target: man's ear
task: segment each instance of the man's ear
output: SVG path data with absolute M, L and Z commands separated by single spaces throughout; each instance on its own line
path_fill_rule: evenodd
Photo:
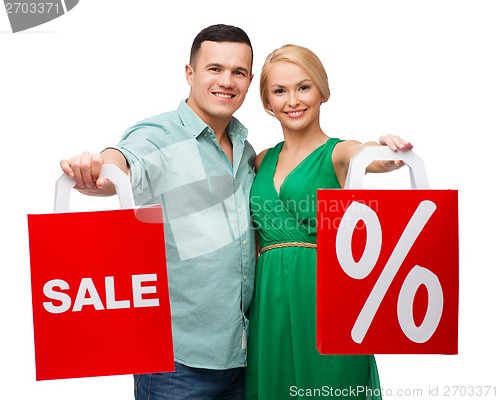
M 186 64 L 185 69 L 185 73 L 186 79 L 188 84 L 191 85 L 192 81 L 192 77 L 194 73 L 194 70 L 192 66 L 188 64 Z

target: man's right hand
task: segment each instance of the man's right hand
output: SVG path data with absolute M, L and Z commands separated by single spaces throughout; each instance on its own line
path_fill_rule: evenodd
M 126 173 L 130 172 L 123 154 L 119 151 L 114 149 L 107 149 L 100 153 L 95 153 L 85 152 L 67 159 L 61 160 L 60 165 L 64 173 L 75 180 L 75 188 L 80 192 L 87 195 L 98 196 L 110 196 L 116 193 L 114 185 L 109 180 L 100 177 L 101 169 L 103 164 L 115 164 Z

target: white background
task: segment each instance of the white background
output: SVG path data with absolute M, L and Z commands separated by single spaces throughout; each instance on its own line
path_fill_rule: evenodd
M 412 140 L 416 151 L 425 161 L 431 187 L 458 189 L 460 213 L 460 301 L 459 354 L 455 356 L 431 355 L 380 355 L 378 360 L 381 382 L 389 398 L 395 398 L 399 389 L 407 392 L 398 398 L 417 398 L 412 389 L 422 390 L 422 398 L 449 398 L 444 393 L 446 386 L 497 386 L 497 397 L 500 393 L 498 369 L 499 345 L 498 311 L 499 297 L 498 227 L 499 223 L 496 161 L 498 157 L 500 126 L 500 5 L 497 0 L 343 1 L 186 1 L 173 3 L 162 0 L 83 0 L 67 15 L 23 33 L 11 34 L 6 14 L 0 12 L 0 138 L 2 174 L 0 220 L 0 399 L 133 399 L 131 376 L 105 377 L 35 382 L 27 223 L 26 214 L 52 211 L 54 181 L 60 176 L 59 160 L 84 150 L 97 151 L 116 143 L 125 129 L 142 118 L 173 109 L 189 94 L 183 73 L 192 40 L 200 29 L 214 23 L 227 23 L 240 26 L 248 32 L 255 50 L 255 77 L 246 101 L 236 116 L 250 128 L 250 140 L 258 152 L 282 140 L 278 123 L 263 111 L 258 94 L 259 71 L 266 54 L 283 44 L 292 43 L 308 46 L 322 58 L 331 80 L 332 99 L 322 107 L 322 127 L 330 136 L 368 141 L 390 131 Z M 407 174 L 400 171 L 383 177 L 375 186 L 407 185 Z M 89 240 L 74 257 L 92 255 L 94 245 Z M 429 388 L 438 389 L 439 396 L 427 395 Z

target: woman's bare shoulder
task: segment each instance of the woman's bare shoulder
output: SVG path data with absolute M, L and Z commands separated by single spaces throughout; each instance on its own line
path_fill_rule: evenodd
M 265 155 L 269 149 L 270 148 L 268 148 L 259 153 L 256 157 L 255 162 L 255 168 L 257 172 L 263 159 Z

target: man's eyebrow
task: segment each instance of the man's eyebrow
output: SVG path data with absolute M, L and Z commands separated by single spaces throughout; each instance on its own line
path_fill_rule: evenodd
M 214 67 L 222 69 L 226 68 L 225 67 L 225 66 L 219 63 L 210 63 L 206 65 L 206 68 L 210 68 Z M 248 68 L 241 66 L 239 67 L 234 68 L 235 71 L 242 71 L 248 74 L 249 72 Z
M 245 67 L 238 67 L 236 68 L 235 69 L 235 70 L 240 71 L 242 71 L 248 74 L 250 73 L 249 69 Z

